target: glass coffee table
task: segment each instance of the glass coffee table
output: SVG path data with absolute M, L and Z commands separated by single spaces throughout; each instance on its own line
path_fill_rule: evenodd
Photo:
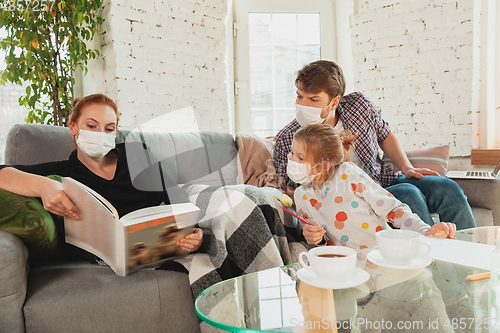
M 212 326 L 230 332 L 439 332 L 500 332 L 500 320 L 492 304 L 493 289 L 488 279 L 471 283 L 466 279 L 467 275 L 482 273 L 486 270 L 436 260 L 408 269 L 398 269 L 374 264 L 366 259 L 375 248 L 359 250 L 357 266 L 370 274 L 369 280 L 359 285 L 344 289 L 333 289 L 319 285 L 314 281 L 307 283 L 298 278 L 297 273 L 302 267 L 296 264 L 266 270 L 223 281 L 204 290 L 196 299 L 195 306 L 198 316 Z M 455 238 L 466 241 L 494 245 L 497 227 L 484 227 L 459 231 Z

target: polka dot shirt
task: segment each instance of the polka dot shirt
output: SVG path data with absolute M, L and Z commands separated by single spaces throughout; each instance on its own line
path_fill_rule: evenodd
M 413 230 L 424 234 L 430 227 L 415 214 L 411 212 L 410 208 L 395 198 L 386 190 L 376 183 L 365 173 L 351 162 L 346 162 L 338 166 L 334 174 L 319 189 L 313 189 L 312 184 L 302 185 L 295 192 L 294 197 L 297 211 L 303 218 L 316 220 L 326 231 L 327 235 L 334 245 L 342 245 L 357 249 L 376 246 L 375 233 L 388 228 L 387 223 L 391 223 L 398 228 Z

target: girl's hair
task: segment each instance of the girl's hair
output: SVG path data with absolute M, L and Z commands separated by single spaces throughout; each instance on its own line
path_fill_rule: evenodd
M 313 167 L 318 165 L 322 168 L 318 179 L 314 179 L 314 183 L 325 180 L 330 176 L 332 168 L 325 168 L 323 162 L 328 161 L 335 165 L 348 161 L 348 152 L 350 148 L 354 146 L 354 142 L 357 137 L 357 135 L 349 131 L 336 132 L 330 125 L 324 124 L 312 124 L 299 129 L 294 136 L 294 140 L 301 140 L 304 146 L 305 152 L 305 161 Z
M 94 104 L 102 105 L 106 105 L 110 107 L 114 110 L 118 123 L 119 118 L 119 114 L 117 106 L 115 102 L 108 97 L 103 94 L 97 94 L 88 95 L 82 98 L 75 98 L 72 103 L 72 111 L 69 117 L 69 120 L 75 122 L 78 120 L 81 115 L 81 110 L 87 106 Z

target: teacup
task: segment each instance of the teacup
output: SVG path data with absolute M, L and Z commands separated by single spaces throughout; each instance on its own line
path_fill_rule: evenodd
M 417 232 L 409 230 L 394 230 L 383 230 L 376 233 L 376 239 L 377 247 L 384 260 L 391 264 L 404 265 L 409 264 L 418 257 L 425 257 L 430 253 L 431 249 L 430 245 L 422 241 L 424 236 Z
M 352 274 L 356 265 L 357 256 L 355 250 L 351 248 L 342 246 L 324 246 L 322 247 L 317 247 L 305 252 L 300 253 L 299 260 L 303 267 L 314 272 L 319 278 L 330 281 L 340 281 L 346 278 Z M 309 266 L 304 263 L 303 257 L 306 257 L 309 262 Z

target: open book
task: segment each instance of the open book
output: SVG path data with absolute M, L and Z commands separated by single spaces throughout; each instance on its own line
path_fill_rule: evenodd
M 65 217 L 65 241 L 96 255 L 106 262 L 114 270 L 117 275 L 124 276 L 145 268 L 158 266 L 163 262 L 188 254 L 176 245 L 176 242 L 192 231 L 193 225 L 197 223 L 199 208 L 190 203 L 185 203 L 155 206 L 137 210 L 127 214 L 120 218 L 115 208 L 98 193 L 79 182 L 69 177 L 64 177 L 62 181 L 64 191 L 78 208 L 80 219 L 76 220 Z

